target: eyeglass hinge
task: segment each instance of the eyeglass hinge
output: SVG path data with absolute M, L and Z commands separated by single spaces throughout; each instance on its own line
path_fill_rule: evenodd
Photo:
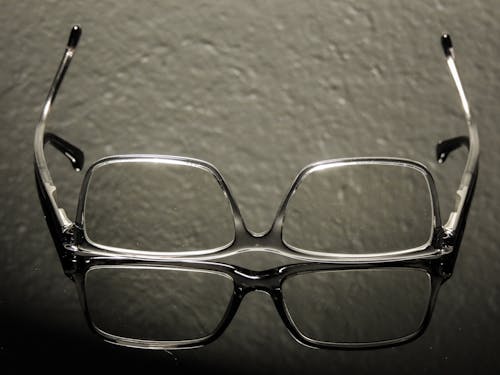
M 441 254 L 449 254 L 454 251 L 455 239 L 454 232 L 451 230 L 444 228 L 442 228 L 443 231 L 440 243 Z
M 75 253 L 77 249 L 75 238 L 75 225 L 73 224 L 68 227 L 61 234 L 60 239 L 62 246 L 58 248 L 58 252 L 59 256 L 64 272 L 66 276 L 73 280 L 73 276 L 77 269 L 77 264 L 76 266 L 77 259 Z

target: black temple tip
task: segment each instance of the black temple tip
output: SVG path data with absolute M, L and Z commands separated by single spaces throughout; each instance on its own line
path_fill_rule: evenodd
M 68 48 L 76 48 L 77 45 L 79 41 L 82 31 L 81 27 L 78 25 L 74 25 L 71 30 L 67 45 Z
M 449 34 L 445 33 L 441 35 L 441 42 L 445 56 L 448 57 L 452 56 L 452 52 L 453 46 L 451 38 Z

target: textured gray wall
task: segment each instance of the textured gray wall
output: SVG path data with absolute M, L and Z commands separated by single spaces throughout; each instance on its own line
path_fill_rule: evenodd
M 0 167 L 2 207 L 0 214 L 0 308 L 1 314 L 0 355 L 21 368 L 34 364 L 60 370 L 93 366 L 108 355 L 106 366 L 144 369 L 162 365 L 166 371 L 200 368 L 246 373 L 278 371 L 281 367 L 292 373 L 310 369 L 316 372 L 458 373 L 465 372 L 494 373 L 500 369 L 498 354 L 500 301 L 500 258 L 497 247 L 500 207 L 495 193 L 500 186 L 497 120 L 500 114 L 497 103 L 500 75 L 498 42 L 500 9 L 496 0 L 458 1 L 316 1 L 188 2 L 158 1 L 140 5 L 133 1 L 37 2 L 3 0 L 0 15 Z M 296 173 L 307 163 L 328 158 L 375 155 L 408 157 L 426 163 L 436 178 L 444 220 L 448 216 L 465 158 L 464 152 L 453 155 L 443 167 L 434 162 L 434 145 L 438 140 L 465 133 L 457 98 L 442 56 L 438 35 L 448 30 L 454 38 L 459 67 L 480 131 L 482 152 L 479 182 L 454 277 L 442 288 L 430 328 L 418 341 L 401 347 L 376 351 L 350 352 L 312 350 L 298 345 L 288 335 L 268 297 L 259 293 L 247 297 L 231 326 L 220 340 L 203 349 L 170 353 L 123 349 L 103 343 L 87 330 L 72 283 L 63 275 L 38 203 L 32 168 L 32 136 L 42 104 L 72 23 L 79 23 L 85 28 L 81 43 L 51 119 L 50 129 L 82 147 L 89 162 L 106 155 L 120 153 L 155 153 L 194 156 L 214 163 L 228 180 L 250 228 L 258 232 L 267 229 L 282 197 Z M 73 215 L 81 180 L 58 155 L 52 154 L 53 177 L 58 185 L 60 202 Z M 63 356 L 67 365 L 57 366 Z

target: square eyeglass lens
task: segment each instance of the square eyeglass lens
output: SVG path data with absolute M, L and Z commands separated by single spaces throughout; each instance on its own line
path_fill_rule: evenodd
M 317 252 L 357 254 L 379 253 L 425 247 L 431 240 L 435 221 L 431 194 L 428 180 L 422 171 L 414 167 L 392 163 L 332 163 L 315 166 L 302 177 L 286 205 L 282 237 L 287 245 L 304 250 Z
M 425 318 L 431 296 L 431 280 L 429 274 L 422 269 L 408 268 L 386 268 L 322 271 L 304 273 L 291 276 L 285 279 L 282 285 L 283 298 L 288 316 L 300 333 L 311 340 L 335 344 L 357 344 L 378 342 L 406 337 L 418 331 Z
M 87 308 L 93 325 L 102 333 L 123 338 L 140 340 L 174 342 L 188 340 L 199 340 L 213 333 L 223 319 L 233 294 L 233 280 L 223 273 L 185 268 L 134 266 L 98 266 L 90 269 L 86 274 L 85 287 Z
M 234 222 L 232 210 L 227 196 L 216 176 L 206 167 L 192 163 L 160 159 L 155 161 L 135 160 L 122 161 L 102 164 L 93 170 L 87 189 L 84 210 L 84 227 L 87 238 L 91 243 L 106 247 L 145 251 L 184 252 L 215 249 L 229 245 L 234 240 Z

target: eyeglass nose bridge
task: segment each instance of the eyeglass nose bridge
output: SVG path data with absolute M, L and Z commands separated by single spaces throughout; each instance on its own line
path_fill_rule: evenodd
M 269 230 L 263 233 L 254 233 L 248 230 L 241 218 L 235 222 L 235 239 L 232 246 L 237 249 L 250 249 L 254 250 L 265 249 L 276 249 L 283 250 L 284 248 L 282 237 L 282 232 L 283 218 L 281 214 L 278 214 L 278 216 Z
M 236 269 L 234 274 L 236 285 L 236 289 L 241 298 L 248 293 L 255 291 L 260 291 L 272 296 L 278 291 L 279 291 L 281 282 L 279 273 L 274 270 L 256 271 L 244 272 Z

